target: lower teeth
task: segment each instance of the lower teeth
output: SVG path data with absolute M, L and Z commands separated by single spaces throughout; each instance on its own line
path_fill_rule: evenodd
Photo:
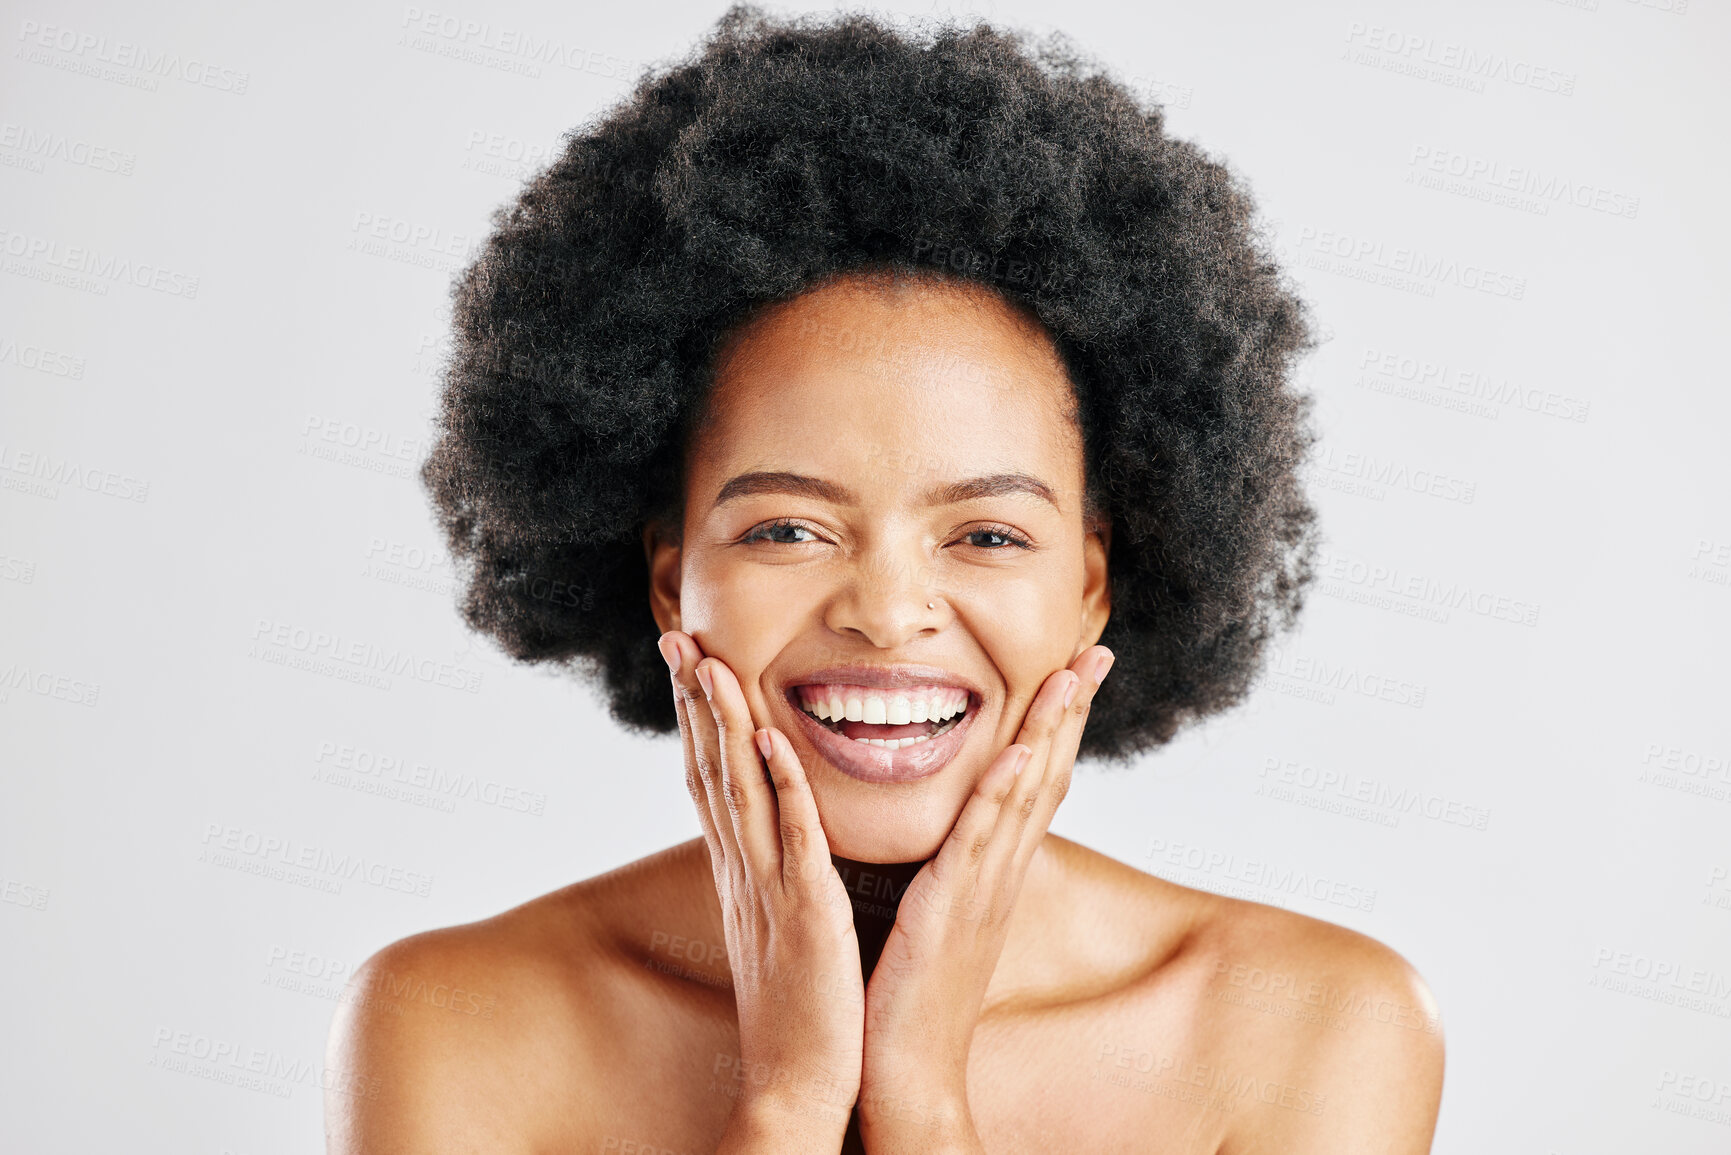
M 940 725 L 927 735 L 896 739 L 863 738 L 855 737 L 850 740 L 886 749 L 897 749 L 928 741 L 949 731 L 960 721 L 964 714 L 958 714 Z M 819 720 L 821 724 L 838 734 L 842 734 L 835 724 Z

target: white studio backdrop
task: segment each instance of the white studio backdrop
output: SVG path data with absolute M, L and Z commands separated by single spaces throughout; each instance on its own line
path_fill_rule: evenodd
M 675 741 L 627 738 L 574 679 L 514 665 L 465 630 L 417 467 L 427 450 L 453 277 L 521 181 L 575 128 L 623 97 L 643 65 L 685 54 L 721 5 L 34 3 L 6 4 L 0 112 L 0 1150 L 284 1154 L 320 1148 L 324 1043 L 342 982 L 369 953 L 403 934 L 477 919 L 697 834 Z M 984 2 L 953 13 L 1067 35 L 1167 110 L 1169 131 L 1198 142 L 1249 179 L 1284 259 L 1330 339 L 1303 366 L 1323 438 L 1308 477 L 1327 534 L 1320 582 L 1250 702 L 1121 772 L 1082 765 L 1055 831 L 1179 882 L 1289 907 L 1375 935 L 1414 962 L 1440 1000 L 1449 1056 L 1436 1151 L 1592 1155 L 1731 1151 L 1731 727 L 1727 724 L 1731 535 L 1726 463 L 1727 17 L 1722 5 L 1676 0 L 1148 4 Z

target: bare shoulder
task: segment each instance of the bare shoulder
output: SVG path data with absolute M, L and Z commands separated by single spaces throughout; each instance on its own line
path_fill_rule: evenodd
M 1326 921 L 1265 904 L 1240 900 L 1177 884 L 1070 843 L 1056 845 L 1081 929 L 1110 921 L 1114 935 L 1078 934 L 1069 937 L 1112 942 L 1116 955 L 1066 959 L 1072 970 L 1111 975 L 1112 1005 L 1134 1007 L 1121 1032 L 1094 1056 L 1104 1075 L 1148 1091 L 1150 1103 L 1180 1101 L 1197 1107 L 1192 1149 L 1228 1154 L 1374 1151 L 1394 1155 L 1428 1151 L 1440 1103 L 1444 1055 L 1440 1014 L 1426 982 L 1404 956 L 1375 938 Z
M 623 972 L 614 949 L 611 911 L 620 891 L 638 888 L 659 855 L 613 872 L 563 888 L 488 919 L 414 935 L 388 945 L 369 958 L 351 980 L 332 1027 L 327 1056 L 326 1127 L 329 1152 L 533 1151 L 583 1132 L 585 1075 L 604 1067 L 612 990 Z M 526 1104 L 558 1104 L 558 1117 L 540 1120 Z
M 1203 1017 L 1221 1081 L 1239 1102 L 1219 1155 L 1275 1150 L 1288 1153 L 1373 1151 L 1395 1155 L 1429 1152 L 1440 1102 L 1444 1067 L 1444 1043 L 1439 1010 L 1426 982 L 1406 958 L 1375 938 L 1332 923 L 1268 905 L 1211 895 L 1188 943 L 1206 1002 Z

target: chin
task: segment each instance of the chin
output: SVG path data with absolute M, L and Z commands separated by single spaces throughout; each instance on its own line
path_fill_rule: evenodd
M 831 822 L 826 818 L 824 823 L 831 854 L 858 862 L 883 864 L 925 861 L 935 857 L 953 823 L 933 822 L 929 830 L 872 829 L 880 823 L 868 820 L 857 824 L 834 823 L 840 829 L 831 829 Z M 883 827 L 900 826 L 894 819 L 881 820 Z

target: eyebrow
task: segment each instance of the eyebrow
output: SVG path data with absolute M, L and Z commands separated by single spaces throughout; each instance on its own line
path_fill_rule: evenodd
M 859 505 L 858 497 L 843 486 L 818 478 L 785 471 L 754 471 L 738 475 L 723 485 L 714 503 L 715 508 L 737 498 L 766 493 L 792 494 L 839 505 Z M 988 475 L 940 485 L 924 494 L 923 503 L 928 506 L 951 505 L 984 498 L 1014 493 L 1025 493 L 1042 499 L 1059 509 L 1057 500 L 1050 486 L 1032 475 L 1017 472 Z

